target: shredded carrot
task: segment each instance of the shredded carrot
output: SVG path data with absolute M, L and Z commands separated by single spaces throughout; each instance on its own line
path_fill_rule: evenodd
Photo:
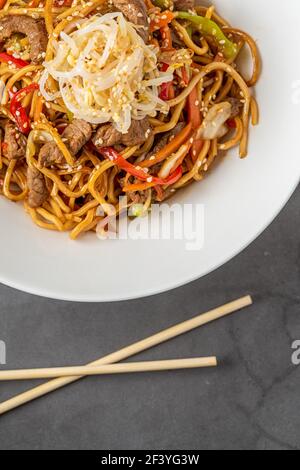
M 167 186 L 171 185 L 175 183 L 181 178 L 182 174 L 182 167 L 178 165 L 174 171 L 174 172 L 170 173 L 168 177 L 164 179 L 153 177 L 153 181 L 137 183 L 128 185 L 123 187 L 123 191 L 125 192 L 132 191 L 142 191 L 148 189 L 153 186 Z
M 135 184 L 128 184 L 126 185 L 122 188 L 124 192 L 135 191 L 142 191 L 150 188 L 157 185 L 155 184 L 157 183 L 137 183 Z
M 160 30 L 163 41 L 162 40 L 163 47 L 160 49 L 163 51 L 169 51 L 173 50 L 172 40 L 171 31 L 168 25 L 165 26 L 160 29 L 162 30 Z
M 203 146 L 203 140 L 199 140 L 201 139 L 194 141 L 193 145 L 192 146 L 190 154 L 192 159 L 193 163 L 195 163 Z
M 162 161 L 178 150 L 180 146 L 186 142 L 190 136 L 192 129 L 192 125 L 190 121 L 184 129 L 180 132 L 162 149 L 154 155 L 154 158 L 146 160 L 138 164 L 141 167 L 150 167 Z
M 183 85 L 184 85 L 186 88 L 189 82 L 189 79 L 187 71 L 185 66 L 184 65 L 181 69 Z
M 7 0 L 0 0 L 0 9 L 2 9 L 5 5 Z
M 38 7 L 41 2 L 39 1 L 41 0 L 31 0 L 28 5 L 29 7 L 34 8 Z
M 167 10 L 161 13 L 155 12 L 155 17 L 151 20 L 150 25 L 150 32 L 153 32 L 162 28 L 168 25 L 175 17 L 172 11 Z
M 197 129 L 200 127 L 201 123 L 201 119 L 199 103 L 198 98 L 197 86 L 193 88 L 193 89 L 188 97 L 187 102 L 188 119 L 192 124 L 193 129 Z
M 34 113 L 34 122 L 38 122 L 40 119 L 41 114 L 43 107 L 44 101 L 42 96 L 38 96 L 37 100 L 36 101 L 36 105 Z
M 191 92 L 187 100 L 187 104 L 188 118 L 189 122 L 191 122 L 193 129 L 197 130 L 201 126 L 201 122 L 200 103 L 198 103 L 198 98 L 197 85 Z M 197 140 L 193 142 L 191 150 L 191 157 L 194 163 L 197 159 L 203 145 L 203 140 Z

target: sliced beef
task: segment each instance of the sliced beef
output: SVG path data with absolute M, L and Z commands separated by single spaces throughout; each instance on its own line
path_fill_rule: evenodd
M 71 124 L 68 125 L 62 134 L 62 138 L 65 144 L 74 157 L 91 138 L 92 134 L 92 128 L 90 124 L 83 120 L 78 119 L 74 119 Z M 45 144 L 41 149 L 39 155 L 39 161 L 42 166 L 48 167 L 55 164 L 62 164 L 64 161 L 64 157 L 63 155 L 55 143 L 53 141 Z
M 122 134 L 114 128 L 112 124 L 108 123 L 110 124 L 105 124 L 101 126 L 98 128 L 96 133 L 92 140 L 95 146 L 99 148 L 105 146 L 114 146 L 121 143 L 122 139 Z
M 148 18 L 146 6 L 144 0 L 111 0 L 116 9 L 122 12 L 127 19 L 131 22 L 136 25 L 143 26 L 143 28 L 139 28 L 138 31 L 141 37 L 142 37 L 146 43 L 148 39 Z
M 28 199 L 28 203 L 31 208 L 36 208 L 41 206 L 49 197 L 49 193 L 47 189 L 45 180 L 44 175 L 35 168 L 31 167 L 28 167 L 27 172 L 27 182 L 29 190 Z
M 195 5 L 195 0 L 173 0 L 174 4 L 174 9 L 178 11 L 186 11 L 194 9 Z
M 76 155 L 87 142 L 91 139 L 92 133 L 92 129 L 91 125 L 87 122 L 83 120 L 78 119 L 74 119 L 71 124 L 67 126 L 62 135 L 63 138 L 67 140 L 67 145 L 69 149 L 72 154 Z
M 41 149 L 39 153 L 39 163 L 44 167 L 48 167 L 55 164 L 62 164 L 64 160 L 63 154 L 61 152 L 57 146 L 55 142 L 51 141 L 51 142 L 46 143 Z
M 19 132 L 16 126 L 11 121 L 7 121 L 5 125 L 5 129 L 4 142 L 6 144 L 4 147 L 4 154 L 9 160 L 22 158 L 25 157 L 27 140 L 25 136 Z
M 44 61 L 43 53 L 45 53 L 48 41 L 48 37 L 44 20 L 37 20 L 25 15 L 9 15 L 11 16 L 6 16 L 0 20 L 0 42 L 3 42 L 15 33 L 20 33 L 27 36 L 30 44 L 30 52 L 32 63 L 40 63 Z
M 148 118 L 139 121 L 133 120 L 128 132 L 126 134 L 122 134 L 114 128 L 112 124 L 107 124 L 103 125 L 98 128 L 93 140 L 94 145 L 99 148 L 107 146 L 112 146 L 120 144 L 127 146 L 131 146 L 140 145 L 144 143 L 150 135 L 152 131 Z

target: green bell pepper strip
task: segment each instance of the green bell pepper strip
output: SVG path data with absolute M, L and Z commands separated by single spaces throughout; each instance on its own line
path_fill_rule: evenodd
M 204 35 L 208 35 L 214 37 L 219 46 L 221 50 L 224 54 L 227 59 L 232 59 L 237 53 L 237 46 L 225 36 L 223 32 L 219 26 L 213 21 L 207 18 L 198 15 L 194 15 L 187 12 L 180 11 L 175 13 L 177 18 L 187 20 L 197 25 L 199 29 Z
M 186 26 L 185 28 L 187 32 L 190 37 L 191 38 L 192 38 L 193 30 L 192 31 L 192 26 L 188 25 L 190 26 Z
M 162 10 L 167 9 L 170 7 L 170 1 L 168 0 L 152 0 L 152 3 L 156 6 L 162 9 Z

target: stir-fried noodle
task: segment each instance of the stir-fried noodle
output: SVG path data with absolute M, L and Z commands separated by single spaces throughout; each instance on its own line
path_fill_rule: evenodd
M 30 0 L 0 0 L 0 91 L 1 103 L 0 194 L 12 201 L 22 201 L 27 212 L 38 226 L 49 230 L 69 231 L 73 240 L 84 232 L 98 229 L 105 230 L 105 221 L 112 211 L 121 213 L 120 196 L 127 195 L 128 206 L 141 205 L 144 213 L 152 203 L 162 201 L 192 182 L 203 180 L 217 158 L 233 147 L 239 147 L 240 158 L 247 156 L 248 126 L 258 124 L 258 107 L 252 91 L 260 75 L 260 60 L 255 42 L 247 33 L 232 27 L 211 7 L 195 6 L 192 0 L 109 0 Z M 249 47 L 253 61 L 252 77 L 244 77 L 237 64 L 240 53 L 245 46 Z

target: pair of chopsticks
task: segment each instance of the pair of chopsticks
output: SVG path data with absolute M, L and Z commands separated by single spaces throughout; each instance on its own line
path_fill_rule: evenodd
M 18 380 L 56 377 L 54 379 L 16 396 L 0 404 L 0 415 L 42 396 L 76 381 L 85 376 L 92 375 L 113 374 L 120 373 L 171 370 L 180 369 L 206 367 L 213 367 L 217 365 L 217 361 L 216 357 L 194 358 L 160 361 L 155 361 L 128 363 L 114 364 L 132 356 L 203 325 L 228 315 L 252 304 L 252 299 L 249 295 L 197 316 L 191 319 L 178 324 L 99 359 L 84 366 L 72 367 L 65 367 L 42 369 L 33 369 L 9 371 L 0 371 L 0 380 Z

